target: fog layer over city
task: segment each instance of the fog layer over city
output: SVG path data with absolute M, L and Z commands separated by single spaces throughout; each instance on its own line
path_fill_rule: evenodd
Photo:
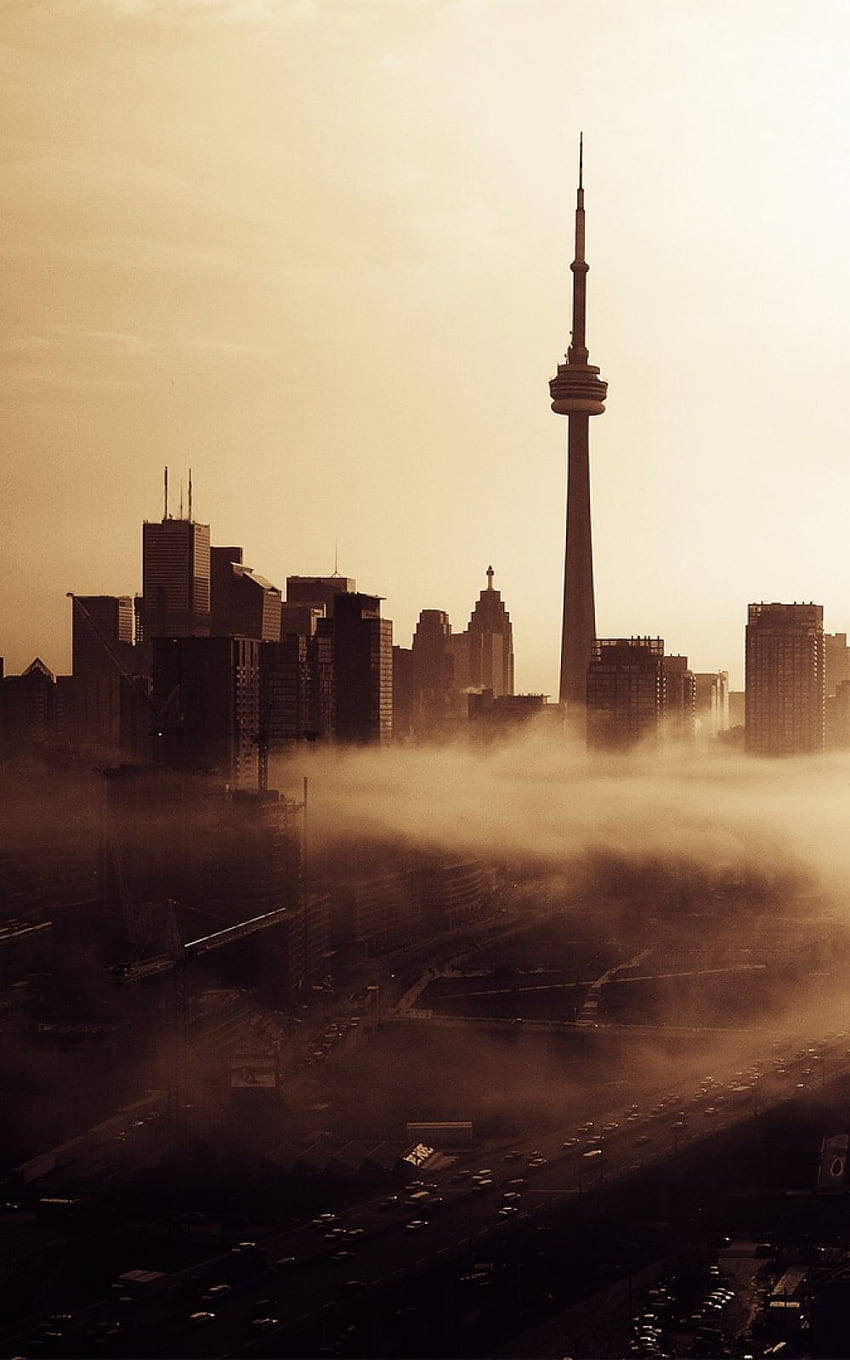
M 550 731 L 538 729 L 523 740 L 483 750 L 456 747 L 334 752 L 327 750 L 273 765 L 272 778 L 285 793 L 300 791 L 301 775 L 309 777 L 308 849 L 317 855 L 337 838 L 398 837 L 422 847 L 503 860 L 541 861 L 556 873 L 569 873 L 589 855 L 604 854 L 628 859 L 687 862 L 716 869 L 763 871 L 769 877 L 796 868 L 839 902 L 850 877 L 850 845 L 846 837 L 846 801 L 850 762 L 845 754 L 771 761 L 720 754 L 698 754 L 682 745 L 615 756 L 588 755 L 581 745 L 554 740 Z

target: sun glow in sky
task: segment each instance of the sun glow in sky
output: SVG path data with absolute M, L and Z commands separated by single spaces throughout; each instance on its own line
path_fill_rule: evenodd
M 740 688 L 746 603 L 755 599 L 821 602 L 828 632 L 850 630 L 850 465 L 844 392 L 850 385 L 850 9 L 843 0 L 820 0 L 815 13 L 779 0 L 255 0 L 6 0 L 1 7 L 4 258 L 0 649 L 12 674 L 38 654 L 57 672 L 69 669 L 70 608 L 64 592 L 126 594 L 140 589 L 140 520 L 161 516 L 162 468 L 193 469 L 196 517 L 211 524 L 214 543 L 244 545 L 246 562 L 281 586 L 287 574 L 316 574 L 338 569 L 384 599 L 398 642 L 408 646 L 420 608 L 443 608 L 464 628 L 490 562 L 514 623 L 518 689 L 556 693 L 562 587 L 566 422 L 549 411 L 548 383 L 567 344 L 578 131 L 585 131 L 589 355 L 610 385 L 606 414 L 590 423 L 598 635 L 658 634 L 698 670 L 728 669 Z

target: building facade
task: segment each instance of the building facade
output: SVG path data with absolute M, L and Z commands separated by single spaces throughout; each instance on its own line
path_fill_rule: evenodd
M 745 738 L 747 751 L 759 755 L 786 755 L 818 752 L 824 750 L 826 683 L 822 607 L 814 604 L 762 603 L 749 604 L 745 649 Z
M 666 684 L 663 640 L 659 638 L 634 637 L 626 639 L 597 639 L 594 644 L 587 672 L 586 690 L 588 746 L 598 749 L 624 749 L 642 742 L 660 740 L 665 709 Z

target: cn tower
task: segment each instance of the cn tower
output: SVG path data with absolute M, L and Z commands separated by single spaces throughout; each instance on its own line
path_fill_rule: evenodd
M 552 411 L 568 417 L 568 454 L 565 565 L 559 698 L 562 705 L 586 704 L 586 676 L 595 638 L 595 621 L 589 469 L 589 417 L 603 413 L 608 384 L 599 377 L 599 368 L 589 364 L 586 342 L 586 278 L 589 267 L 585 260 L 585 218 L 582 173 L 583 146 L 580 138 L 578 187 L 575 220 L 575 257 L 571 265 L 573 283 L 571 340 L 564 364 L 559 364 L 556 375 L 549 383 Z

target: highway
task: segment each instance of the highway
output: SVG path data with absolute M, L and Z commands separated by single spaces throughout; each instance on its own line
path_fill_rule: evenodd
M 574 1124 L 532 1144 L 513 1147 L 502 1141 L 465 1153 L 440 1173 L 411 1172 L 407 1185 L 425 1179 L 442 1203 L 405 1210 L 405 1184 L 393 1187 L 400 1203 L 381 1208 L 378 1194 L 340 1213 L 341 1221 L 324 1227 L 305 1223 L 271 1235 L 261 1243 L 269 1259 L 294 1258 L 278 1270 L 260 1269 L 211 1301 L 201 1298 L 211 1285 L 228 1283 L 226 1259 L 185 1271 L 180 1296 L 121 1305 L 109 1299 L 92 1305 L 63 1326 L 64 1336 L 40 1345 L 36 1327 L 3 1339 L 0 1355 L 149 1357 L 155 1355 L 207 1357 L 286 1354 L 294 1332 L 338 1327 L 354 1301 L 375 1298 L 391 1285 L 452 1257 L 487 1257 L 516 1228 L 643 1165 L 675 1155 L 679 1149 L 816 1087 L 850 1070 L 846 1035 L 797 1046 L 793 1052 L 776 1049 L 745 1071 L 712 1076 L 684 1089 L 658 1091 L 638 1103 L 617 1107 L 580 1132 Z M 278 1320 L 263 1329 L 254 1325 L 255 1314 Z M 193 1323 L 188 1320 L 196 1312 L 213 1313 L 214 1317 Z M 105 1333 L 110 1323 L 119 1324 L 114 1334 L 98 1336 L 93 1328 Z M 406 1225 L 413 1219 L 425 1220 L 424 1226 L 410 1231 Z

